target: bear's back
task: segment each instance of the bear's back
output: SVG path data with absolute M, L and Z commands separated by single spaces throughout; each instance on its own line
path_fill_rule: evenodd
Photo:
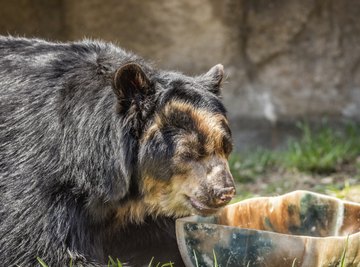
M 64 140 L 65 136 L 74 136 L 79 135 L 81 130 L 89 132 L 89 127 L 83 127 L 85 123 L 90 124 L 96 120 L 97 125 L 111 116 L 114 98 L 111 86 L 111 76 L 118 67 L 129 61 L 139 61 L 137 57 L 109 43 L 93 41 L 85 41 L 70 43 L 53 43 L 41 40 L 0 36 L 0 179 L 16 179 L 20 182 L 30 176 L 25 172 L 41 171 L 49 173 L 48 168 L 58 169 L 59 162 L 65 162 L 67 159 L 59 159 L 65 153 L 59 149 L 67 148 L 70 153 L 79 141 L 87 139 L 85 134 L 78 140 Z M 52 166 L 51 162 L 58 163 Z
M 120 65 L 127 61 L 136 60 L 134 56 L 115 46 L 109 43 L 93 41 L 86 41 L 71 43 L 52 43 L 41 40 L 9 37 L 4 37 L 0 36 L 0 83 L 1 97 L 3 97 L 8 91 L 10 95 L 16 87 L 18 94 L 25 90 L 29 94 L 40 89 L 44 91 L 49 89 L 56 84 L 60 85 L 72 78 L 80 80 L 95 80 L 101 78 L 99 67 L 100 65 L 106 69 L 103 71 L 113 71 Z
M 82 218 L 85 196 L 95 200 L 109 196 L 106 186 L 112 186 L 116 195 L 121 189 L 124 195 L 128 189 L 127 183 L 128 176 L 119 172 L 124 144 L 118 141 L 122 133 L 122 119 L 115 112 L 116 98 L 112 88 L 112 76 L 118 67 L 130 61 L 140 61 L 137 57 L 109 43 L 86 41 L 71 43 L 53 43 L 41 40 L 0 36 L 0 237 L 0 260 L 5 267 L 17 263 L 22 266 L 34 266 L 36 261 L 35 257 L 41 251 L 45 261 L 52 266 L 60 260 L 55 255 L 61 255 L 61 259 L 68 262 L 66 258 L 67 241 L 72 231 L 77 232 L 79 228 L 85 235 L 89 230 L 86 225 L 87 219 Z M 101 243 L 95 249 L 85 241 L 82 249 L 87 255 L 89 250 L 102 251 Z M 21 249 L 19 244 L 26 240 L 26 249 Z M 108 214 L 104 212 L 100 215 L 105 218 Z M 99 210 L 94 208 L 94 215 Z M 130 168 L 124 168 L 128 173 Z

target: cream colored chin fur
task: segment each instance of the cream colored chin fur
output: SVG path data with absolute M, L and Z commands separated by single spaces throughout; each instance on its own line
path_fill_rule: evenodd
M 191 208 L 187 204 L 183 205 L 179 205 L 178 201 L 174 199 L 173 201 L 167 200 L 159 200 L 159 202 L 154 201 L 154 199 L 145 197 L 144 199 L 140 200 L 129 201 L 123 206 L 117 210 L 116 218 L 120 225 L 125 225 L 128 223 L 132 223 L 141 224 L 147 216 L 151 216 L 155 218 L 161 215 L 174 218 L 188 216 L 192 214 Z

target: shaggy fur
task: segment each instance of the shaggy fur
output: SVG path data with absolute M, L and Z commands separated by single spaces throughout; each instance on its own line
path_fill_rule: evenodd
M 231 152 L 231 136 L 225 116 L 225 110 L 218 97 L 222 73 L 218 66 L 206 74 L 195 78 L 172 72 L 155 70 L 140 58 L 109 43 L 86 41 L 75 43 L 50 43 L 42 40 L 7 37 L 0 37 L 0 261 L 2 266 L 37 266 L 36 257 L 40 257 L 50 266 L 67 266 L 72 258 L 74 266 L 99 266 L 106 263 L 109 255 L 137 265 L 149 263 L 152 256 L 157 260 L 174 261 L 181 265 L 174 234 L 174 218 L 193 213 L 201 214 L 202 206 L 195 210 L 183 196 L 175 195 L 177 188 L 187 184 L 187 170 L 179 168 L 195 154 L 204 158 L 215 153 L 212 149 L 213 139 L 217 139 L 216 154 L 221 155 L 210 161 L 213 167 Z M 195 195 L 201 200 L 208 201 L 208 193 L 216 183 L 212 177 L 212 183 L 193 181 L 198 189 Z M 214 123 L 215 135 L 209 138 L 204 125 L 193 120 L 209 120 L 217 114 L 217 119 Z M 221 171 L 221 187 L 232 187 L 232 178 L 223 167 Z M 185 104 L 193 110 L 184 111 L 171 107 L 177 103 Z M 193 144 L 183 141 L 194 133 Z M 178 153 L 181 149 L 188 154 Z

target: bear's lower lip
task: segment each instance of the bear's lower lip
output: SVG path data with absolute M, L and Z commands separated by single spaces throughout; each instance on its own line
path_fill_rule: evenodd
M 189 201 L 191 205 L 196 211 L 202 215 L 208 215 L 216 213 L 219 209 L 217 208 L 210 207 L 196 199 L 197 198 L 193 198 L 189 197 Z

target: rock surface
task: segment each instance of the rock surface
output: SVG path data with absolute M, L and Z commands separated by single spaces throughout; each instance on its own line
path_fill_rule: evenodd
M 224 99 L 233 120 L 241 118 L 267 120 L 273 125 L 280 121 L 297 118 L 326 116 L 333 119 L 342 119 L 346 118 L 360 120 L 360 32 L 360 1 L 315 0 L 273 0 L 269 1 L 233 0 L 218 1 L 214 0 L 156 0 L 152 1 L 128 0 L 119 1 L 115 0 L 57 0 L 53 1 L 33 0 L 9 1 L 1 0 L 0 19 L 0 33 L 42 37 L 61 40 L 74 40 L 84 38 L 99 38 L 114 42 L 151 60 L 159 67 L 181 70 L 189 74 L 197 74 L 220 62 L 225 65 L 228 77 L 224 90 Z

